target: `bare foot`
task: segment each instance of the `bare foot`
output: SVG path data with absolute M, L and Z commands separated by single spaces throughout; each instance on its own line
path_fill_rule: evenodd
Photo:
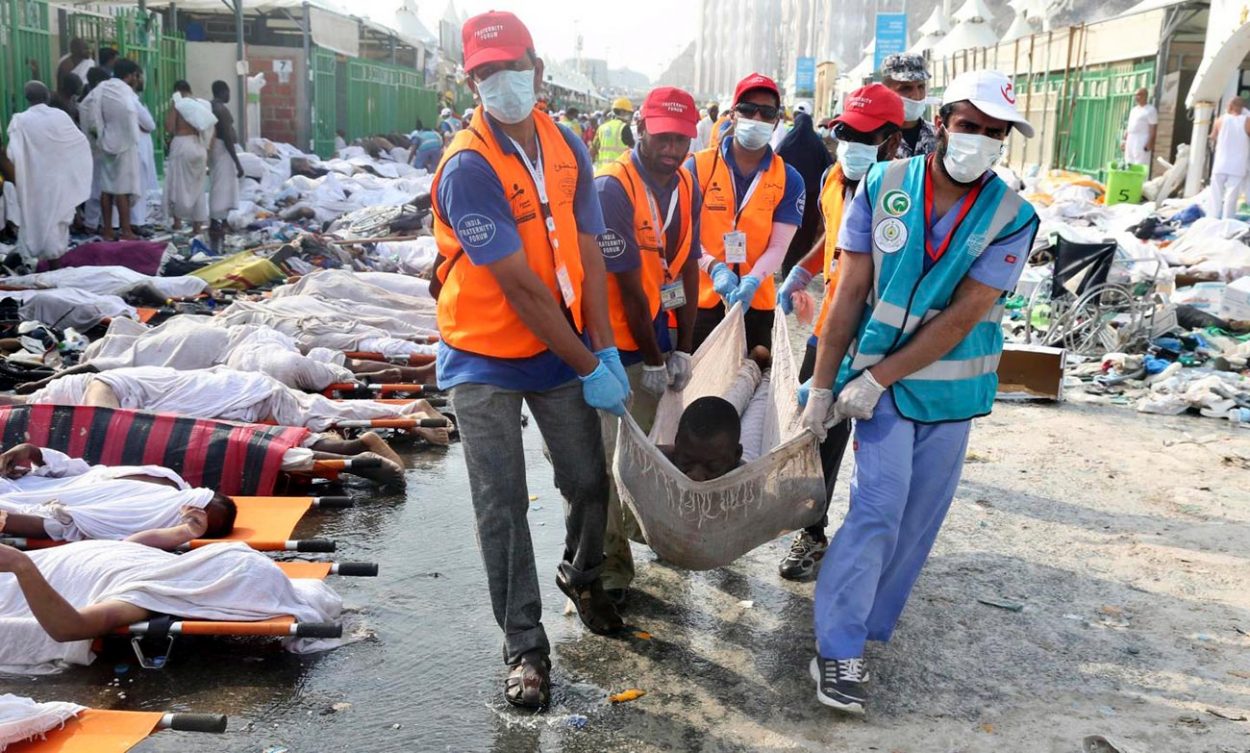
M 381 436 L 374 432 L 366 432 L 357 439 L 367 448 L 366 454 L 376 454 L 390 461 L 396 465 L 402 470 L 405 467 L 402 459 Z
M 450 444 L 450 430 L 445 428 L 418 428 L 410 431 L 416 435 L 435 445 L 446 446 Z
M 403 483 L 403 476 L 404 472 L 402 466 L 388 458 L 372 452 L 366 452 L 357 456 L 354 460 L 369 459 L 376 459 L 381 462 L 381 466 L 376 468 L 352 468 L 349 473 L 366 479 L 382 485 L 399 485 Z

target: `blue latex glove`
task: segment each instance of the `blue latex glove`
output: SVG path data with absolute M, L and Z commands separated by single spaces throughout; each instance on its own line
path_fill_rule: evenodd
M 623 416 L 626 410 L 625 401 L 628 394 L 604 363 L 601 361 L 589 375 L 579 377 L 582 383 L 584 401 L 593 408 L 610 412 L 617 416 Z
M 731 307 L 736 303 L 741 302 L 744 309 L 749 308 L 761 283 L 760 278 L 750 275 L 742 277 L 736 290 L 727 299 L 727 306 Z
M 812 278 L 811 273 L 799 266 L 794 266 L 778 290 L 776 304 L 787 315 L 793 314 L 794 306 L 791 298 L 792 294 L 806 289 Z
M 811 386 L 811 378 L 801 384 L 797 390 L 797 402 L 800 407 L 806 407 L 809 397 Z
M 610 347 L 595 352 L 594 354 L 607 368 L 613 376 L 617 378 L 625 392 L 627 398 L 631 391 L 631 388 L 628 376 L 624 367 L 620 359 L 619 350 L 615 347 Z
M 739 278 L 724 262 L 715 262 L 710 270 L 710 274 L 715 292 L 728 301 L 731 296 L 737 289 L 739 285 Z

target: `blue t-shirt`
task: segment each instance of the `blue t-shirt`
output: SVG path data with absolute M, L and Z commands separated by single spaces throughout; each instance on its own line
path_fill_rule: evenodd
M 787 164 L 785 168 L 786 177 L 784 195 L 774 212 L 773 221 L 798 226 L 802 224 L 806 198 L 805 186 L 802 177 L 794 167 Z M 732 138 L 726 138 L 721 142 L 720 151 L 723 159 L 729 167 L 734 181 L 736 209 L 740 208 L 740 204 L 755 176 L 769 167 L 774 156 L 772 149 L 768 147 L 756 170 L 748 174 L 741 174 L 733 157 Z M 684 164 L 694 177 L 696 186 L 701 185 L 694 159 L 692 155 Z
M 443 139 L 436 131 L 428 130 L 414 130 L 410 135 L 410 140 L 417 145 L 417 152 L 422 154 L 439 149 L 443 146 Z
M 607 273 L 616 273 L 630 271 L 641 267 L 641 251 L 636 238 L 633 206 L 625 189 L 615 177 L 601 176 L 595 179 L 603 211 L 605 230 L 600 239 Z M 661 224 L 678 184 L 676 175 L 666 187 L 655 184 L 644 170 L 635 149 L 630 152 L 634 166 L 655 198 Z M 701 254 L 699 239 L 699 219 L 701 211 L 701 196 L 696 182 L 692 187 L 692 219 L 689 258 L 697 261 Z M 657 342 L 664 353 L 672 349 L 666 312 L 662 311 L 656 316 L 655 327 Z M 666 257 L 674 257 L 680 238 L 680 222 L 674 217 L 665 234 Z M 622 363 L 627 366 L 643 360 L 640 352 L 621 350 Z M 675 279 L 680 277 L 680 270 L 672 270 Z
M 446 160 L 435 197 L 438 212 L 456 234 L 467 258 L 458 262 L 485 266 L 522 250 L 521 237 L 501 181 L 486 159 L 474 151 L 464 150 Z M 504 359 L 469 353 L 452 347 L 443 342 L 439 345 L 436 368 L 439 388 L 446 389 L 465 383 L 488 384 L 517 391 L 547 391 L 563 384 L 578 376 L 571 367 L 549 350 L 528 358 Z M 597 235 L 604 231 L 603 215 L 594 182 L 593 167 L 586 145 L 562 126 L 559 130 L 577 159 L 578 179 L 575 191 L 574 211 L 579 233 Z M 488 114 L 487 119 L 504 154 L 518 160 L 522 160 L 511 141 Z
M 983 251 L 968 271 L 967 276 L 985 285 L 1004 291 L 1014 290 L 1029 257 L 1036 228 L 1035 223 L 1026 223 L 1023 227 L 1008 237 L 994 241 Z M 838 239 L 838 246 L 849 253 L 872 253 L 872 209 L 865 189 L 866 181 L 861 183 L 854 198 L 847 207 Z M 945 239 L 955 223 L 959 213 L 957 204 L 934 223 L 933 227 L 926 229 L 927 240 L 936 247 Z M 932 263 L 924 249 L 918 246 L 906 246 L 903 252 L 925 254 L 926 272 Z M 986 174 L 985 181 L 992 179 L 992 174 Z

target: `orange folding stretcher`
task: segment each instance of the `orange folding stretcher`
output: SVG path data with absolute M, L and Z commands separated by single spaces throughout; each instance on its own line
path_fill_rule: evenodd
M 232 637 L 268 637 L 339 638 L 342 634 L 342 623 L 300 623 L 290 616 L 278 617 L 256 621 L 220 621 L 185 619 L 165 615 L 115 630 L 116 635 L 128 635 L 140 666 L 146 669 L 161 669 L 166 665 L 177 636 L 184 635 Z M 290 579 L 323 579 L 330 575 L 374 577 L 379 573 L 377 563 L 279 562 L 278 566 Z M 141 644 L 144 638 L 166 641 L 163 654 L 149 657 Z
M 211 733 L 223 733 L 228 725 L 225 715 L 185 713 L 175 713 L 86 709 L 59 728 L 48 731 L 43 737 L 12 744 L 6 748 L 6 753 L 125 753 L 153 733 L 164 729 Z
M 358 351 L 347 351 L 343 353 L 348 359 L 381 362 L 404 366 L 424 366 L 435 362 L 436 356 L 432 354 L 413 354 L 397 356 L 388 356 L 380 352 Z M 436 337 L 428 337 L 426 338 L 417 338 L 410 340 L 419 344 L 432 344 L 438 341 Z
M 233 497 L 238 510 L 233 532 L 224 539 L 200 539 L 190 542 L 187 548 L 195 548 L 224 541 L 240 541 L 259 551 L 292 551 L 308 553 L 327 553 L 336 551 L 336 542 L 319 539 L 296 540 L 291 538 L 300 520 L 311 509 L 339 509 L 353 506 L 354 502 L 350 497 L 340 496 L 320 497 Z M 47 548 L 65 543 L 48 539 L 8 538 L 0 536 L 0 543 L 24 550 L 31 550 Z

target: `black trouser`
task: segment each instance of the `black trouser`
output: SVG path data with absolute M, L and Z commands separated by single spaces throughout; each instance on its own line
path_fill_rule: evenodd
M 748 352 L 756 346 L 762 346 L 772 351 L 772 333 L 775 317 L 775 310 L 762 310 L 750 308 L 745 312 L 744 319 Z M 726 310 L 723 301 L 713 308 L 700 308 L 697 314 L 694 331 L 694 348 L 696 351 L 716 327 L 725 318 Z
M 826 438 L 820 445 L 820 454 L 826 491 L 821 521 L 805 529 L 810 535 L 825 538 L 824 530 L 828 524 L 827 513 L 844 453 L 851 435 L 851 420 L 847 419 L 830 428 Z M 816 356 L 816 346 L 808 344 L 799 375 L 800 382 L 804 382 L 811 378 L 814 371 Z

